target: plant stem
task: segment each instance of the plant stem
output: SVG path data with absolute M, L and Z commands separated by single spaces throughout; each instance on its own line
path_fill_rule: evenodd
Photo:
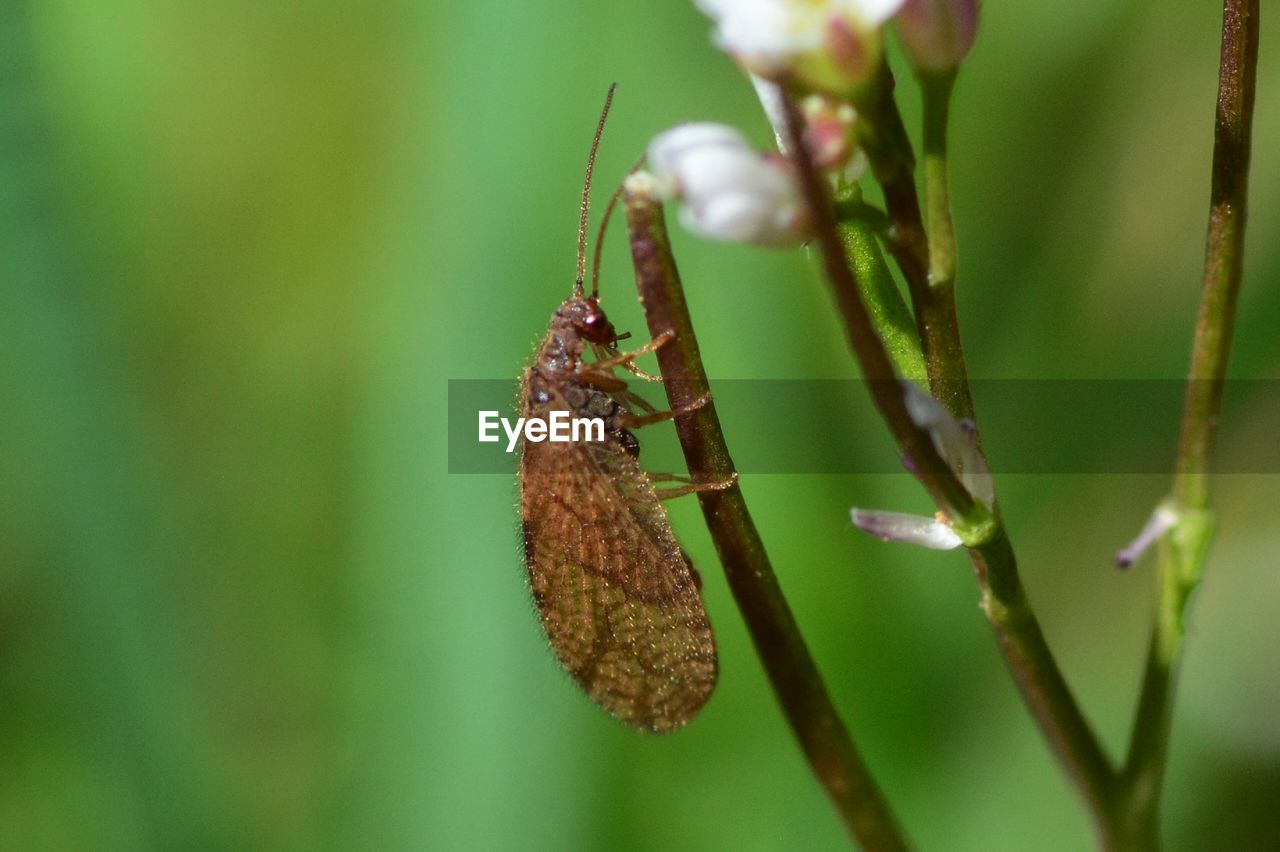
M 1112 812 L 1113 770 L 1054 659 L 1019 578 L 1015 555 L 999 514 L 965 496 L 965 506 L 946 502 L 952 497 L 934 481 L 921 476 L 939 508 L 951 515 L 952 525 L 967 545 L 983 595 L 982 605 L 995 632 L 1004 658 L 1037 724 L 1083 794 L 1104 839 L 1113 835 Z M 791 148 L 831 285 L 854 353 L 867 377 L 882 376 L 891 369 L 880 342 L 873 331 L 836 230 L 832 206 L 824 184 L 801 141 L 801 124 L 790 98 L 784 99 L 789 125 Z M 905 428 L 896 412 L 881 405 L 881 412 L 901 444 L 914 426 L 908 417 Z M 958 370 L 968 396 L 962 366 Z M 884 382 L 871 381 L 873 391 Z
M 903 389 L 862 297 L 862 290 L 853 272 L 837 227 L 831 198 L 804 145 L 801 120 L 790 95 L 784 94 L 781 100 L 785 115 L 788 138 L 812 220 L 826 275 L 845 325 L 847 338 L 877 407 L 914 471 L 937 505 L 954 518 L 978 518 L 975 514 L 984 515 L 950 467 L 940 455 L 929 434 L 912 420 L 906 407 Z
M 723 490 L 699 492 L 699 501 L 729 584 L 778 699 L 807 758 L 852 837 L 868 850 L 906 850 L 907 844 L 888 805 L 839 716 L 780 587 L 737 482 Z M 684 408 L 710 390 L 667 235 L 662 208 L 652 195 L 629 188 L 625 199 L 638 290 L 652 336 L 674 332 L 675 338 L 657 352 L 670 408 Z M 677 433 L 692 477 L 697 482 L 726 482 L 736 475 L 734 465 L 725 443 L 713 401 L 676 419 Z
M 1051 652 L 1019 576 L 1016 558 L 1003 523 L 998 520 L 987 539 L 969 548 L 982 592 L 981 606 L 991 624 L 1008 667 L 1036 723 L 1083 796 L 1095 820 L 1098 833 L 1109 848 L 1113 846 L 1115 773 L 1097 738 L 1080 709 Z
M 853 271 L 853 276 L 874 327 L 883 344 L 897 374 L 923 386 L 927 381 L 927 372 L 910 310 L 903 299 L 881 252 L 874 224 L 864 216 L 851 216 L 838 221 L 837 231 Z M 843 189 L 837 194 L 836 211 L 847 210 L 861 206 L 861 193 L 856 184 Z
M 924 152 L 924 176 L 929 258 L 929 282 L 932 290 L 954 300 L 953 290 L 956 278 L 957 262 L 956 238 L 950 206 L 947 143 L 950 101 L 956 73 L 952 72 L 940 75 L 922 75 L 920 79 L 923 94 L 924 108 L 923 148 Z
M 1259 0 L 1224 0 L 1211 193 L 1203 290 L 1193 345 L 1172 492 L 1173 507 L 1179 519 L 1159 548 L 1158 574 L 1159 592 L 1145 674 L 1123 779 L 1123 810 L 1135 846 L 1154 847 L 1158 844 L 1159 801 L 1166 768 L 1176 676 L 1184 634 L 1183 619 L 1188 598 L 1199 582 L 1214 523 L 1209 507 L 1208 481 L 1241 280 L 1258 47 Z
M 973 407 L 959 330 L 953 289 L 954 275 L 932 287 L 930 279 L 930 248 L 914 180 L 915 157 L 893 94 L 893 79 L 887 65 L 882 66 L 878 84 L 856 105 L 861 116 L 857 124 L 860 141 L 870 161 L 873 174 L 882 187 L 893 233 L 888 246 L 904 276 L 913 305 L 933 395 L 958 419 L 973 418 Z M 941 140 L 945 179 L 945 131 L 946 105 L 944 100 L 938 136 Z M 937 124 L 936 108 L 932 121 Z

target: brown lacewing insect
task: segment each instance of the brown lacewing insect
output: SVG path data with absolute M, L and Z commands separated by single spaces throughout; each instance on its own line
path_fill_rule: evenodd
M 666 335 L 631 353 L 617 351 L 618 336 L 598 300 L 599 237 L 592 294 L 584 296 L 586 232 L 593 164 L 614 92 L 611 86 L 594 138 L 586 170 L 578 236 L 577 277 L 572 296 L 557 308 L 532 364 L 521 377 L 520 416 L 546 421 L 554 410 L 604 420 L 604 441 L 523 442 L 520 477 L 524 548 L 532 593 L 549 642 L 560 662 L 594 701 L 624 723 L 644 731 L 669 732 L 689 722 L 708 699 L 717 681 L 718 663 L 711 627 L 700 596 L 700 580 L 675 538 L 660 499 L 722 485 L 689 484 L 659 492 L 652 482 L 679 478 L 646 474 L 637 463 L 639 444 L 630 429 L 671 418 L 682 412 L 656 412 L 613 373 L 618 366 L 645 377 L 632 363 L 637 356 L 656 349 L 670 338 Z M 587 348 L 595 354 L 595 361 L 583 360 Z

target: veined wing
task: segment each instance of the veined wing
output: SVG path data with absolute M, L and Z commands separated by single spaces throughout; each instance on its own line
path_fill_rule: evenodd
M 634 459 L 614 441 L 572 443 L 526 442 L 522 451 L 521 492 L 525 553 L 534 598 L 550 643 L 557 656 L 591 698 L 621 720 L 640 729 L 662 732 L 676 729 L 690 721 L 711 694 L 718 674 L 713 634 L 691 569 L 673 534 L 654 487 Z M 555 407 L 554 402 L 545 406 L 525 406 L 525 415 L 544 414 Z

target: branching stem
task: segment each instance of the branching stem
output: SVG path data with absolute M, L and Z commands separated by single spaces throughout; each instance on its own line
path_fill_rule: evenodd
M 869 93 L 857 103 L 860 119 L 857 124 L 860 141 L 869 158 L 873 175 L 882 187 L 892 228 L 888 246 L 905 279 L 913 306 L 933 395 L 958 419 L 973 418 L 973 408 L 954 297 L 954 238 L 951 245 L 952 274 L 931 286 L 930 236 L 926 230 L 915 182 L 915 156 L 893 94 L 893 78 L 886 64 Z M 948 85 L 939 105 L 931 104 L 931 129 L 941 147 L 926 154 L 944 164 L 940 175 L 945 180 L 945 137 Z M 950 215 L 944 197 L 942 208 Z
M 1146 667 L 1128 756 L 1122 777 L 1121 808 L 1131 846 L 1138 849 L 1158 847 L 1159 802 L 1166 768 L 1177 668 L 1184 636 L 1184 614 L 1188 598 L 1199 582 L 1213 527 L 1208 484 L 1242 272 L 1258 44 L 1259 0 L 1225 0 L 1224 6 L 1207 243 L 1202 295 L 1194 339 L 1172 490 L 1172 506 L 1179 519 L 1160 545 L 1157 571 L 1159 590 Z
M 1072 694 L 1050 650 L 1019 576 L 1016 558 L 999 513 L 974 501 L 958 482 L 949 481 L 950 468 L 939 459 L 916 456 L 916 427 L 908 416 L 877 396 L 876 404 L 937 505 L 951 517 L 953 526 L 967 544 L 982 593 L 982 603 L 1008 666 L 1036 722 L 1088 803 L 1105 843 L 1114 835 L 1113 809 L 1114 771 Z M 867 317 L 854 274 L 839 239 L 827 187 L 803 145 L 799 117 L 790 99 L 784 99 L 788 119 L 789 139 L 827 273 L 852 349 L 873 390 L 886 384 L 871 379 L 891 374 L 887 356 Z M 909 279 L 928 268 L 928 243 L 910 175 L 913 165 L 909 149 L 881 148 L 882 167 L 878 173 L 893 177 L 897 201 L 888 203 L 896 230 L 920 235 L 899 245 L 896 255 Z M 924 351 L 935 396 L 939 371 L 949 377 L 952 404 L 962 411 L 970 405 L 968 384 L 957 336 L 955 345 Z M 932 289 L 926 283 L 924 292 L 934 307 L 949 303 L 950 332 L 958 335 L 951 287 Z M 897 110 L 881 106 L 881 113 L 897 117 Z M 922 303 L 911 290 L 919 318 Z M 965 499 L 956 501 L 952 488 L 959 489 Z

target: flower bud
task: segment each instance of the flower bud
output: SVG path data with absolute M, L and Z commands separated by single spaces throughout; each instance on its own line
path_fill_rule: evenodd
M 868 164 L 865 152 L 858 146 L 855 132 L 856 112 L 852 104 L 829 95 L 812 93 L 803 99 L 799 104 L 806 147 L 815 164 L 820 170 L 836 173 L 849 183 L 856 183 L 865 172 Z M 785 96 L 779 85 L 756 75 L 750 77 L 767 118 L 774 130 L 779 150 L 785 155 L 791 156 L 783 100 Z
M 978 446 L 975 426 L 971 420 L 957 421 L 941 404 L 910 382 L 904 384 L 904 399 L 908 415 L 916 425 L 927 432 L 939 454 L 976 501 L 991 510 L 995 505 L 994 483 L 985 457 Z
M 897 512 L 852 508 L 851 519 L 855 526 L 867 533 L 885 541 L 894 541 L 913 544 L 933 550 L 952 550 L 962 545 L 962 540 L 951 527 L 937 519 Z
M 656 193 L 666 199 L 681 199 L 680 220 L 687 229 L 705 238 L 767 246 L 796 246 L 807 238 L 805 207 L 792 162 L 779 154 L 763 154 L 751 148 L 743 136 L 730 126 L 708 123 L 679 125 L 653 139 L 647 151 L 648 166 L 654 177 Z
M 978 13 L 977 0 L 907 0 L 895 17 L 895 23 L 903 46 L 909 58 L 918 71 L 928 73 L 946 73 L 954 70 L 970 51 L 975 41 Z
M 807 148 L 816 166 L 823 171 L 841 171 L 847 181 L 856 182 L 865 171 L 867 164 L 865 155 L 858 146 L 855 134 L 856 111 L 851 104 L 823 94 L 815 94 L 805 97 L 799 106 L 804 123 L 804 136 Z
M 699 8 L 716 22 L 715 42 L 751 73 L 780 82 L 794 82 L 814 90 L 849 94 L 866 84 L 878 68 L 882 47 L 881 27 L 901 6 L 904 0 L 697 0 Z
M 1121 568 L 1128 568 L 1138 561 L 1152 545 L 1178 524 L 1179 516 L 1175 508 L 1168 504 L 1160 504 L 1155 510 L 1136 538 L 1127 546 L 1118 552 L 1116 556 L 1117 565 Z

